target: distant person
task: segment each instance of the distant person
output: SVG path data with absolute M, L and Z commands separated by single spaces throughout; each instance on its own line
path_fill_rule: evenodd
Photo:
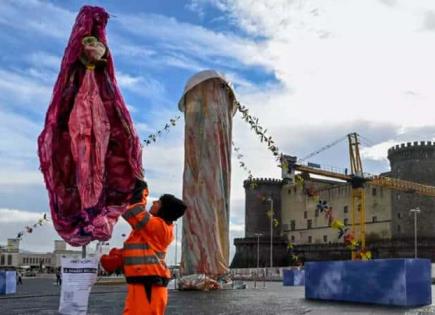
M 61 286 L 62 283 L 61 272 L 60 268 L 59 268 L 56 273 L 56 285 Z
M 22 280 L 22 276 L 20 272 L 17 272 L 17 285 L 21 285 L 23 284 Z

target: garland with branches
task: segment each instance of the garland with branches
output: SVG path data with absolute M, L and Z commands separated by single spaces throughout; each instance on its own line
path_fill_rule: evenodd
M 355 238 L 354 234 L 350 230 L 342 221 L 336 218 L 332 207 L 328 205 L 327 200 L 319 200 L 316 209 L 319 213 L 323 213 L 330 227 L 338 230 L 338 239 L 343 239 L 345 246 L 351 251 L 356 253 L 356 258 L 363 260 L 371 260 L 372 256 L 371 252 L 365 248 L 363 248 L 361 242 Z
M 35 223 L 30 225 L 26 225 L 23 230 L 19 231 L 16 236 L 17 241 L 18 240 L 22 240 L 23 236 L 27 234 L 31 234 L 34 230 L 34 229 L 44 225 L 47 222 L 49 222 L 49 219 L 48 219 L 46 214 L 44 213 L 42 217 L 43 218 L 38 219 Z M 0 246 L 0 250 L 7 250 L 9 249 L 8 246 Z
M 165 124 L 162 129 L 159 130 L 154 133 L 150 134 L 144 141 L 145 145 L 147 146 L 151 144 L 156 142 L 158 137 L 160 137 L 163 133 L 164 131 L 169 132 L 169 129 L 174 126 L 176 126 L 177 121 L 181 118 L 180 116 L 176 116 L 176 117 L 171 118 L 168 123 Z
M 263 128 L 259 123 L 259 119 L 257 117 L 253 116 L 249 113 L 249 109 L 245 106 L 241 105 L 239 101 L 235 101 L 236 108 L 242 114 L 242 119 L 248 123 L 253 131 L 254 131 L 259 138 L 261 143 L 266 143 L 268 150 L 272 153 L 276 160 L 281 164 L 277 165 L 282 168 L 286 166 L 278 147 L 275 142 L 270 135 L 267 134 L 267 129 Z
M 233 149 L 236 153 L 236 157 L 239 161 L 239 165 L 248 175 L 248 180 L 252 181 L 253 177 L 251 170 L 247 167 L 245 162 L 241 159 L 245 156 L 240 152 L 240 147 L 237 147 L 234 142 L 232 142 L 233 148 Z

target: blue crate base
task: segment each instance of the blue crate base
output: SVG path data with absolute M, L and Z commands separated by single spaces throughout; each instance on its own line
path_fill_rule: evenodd
M 313 299 L 354 302 L 377 304 L 403 306 L 417 306 L 428 305 L 432 303 L 431 292 L 431 262 L 427 259 L 380 259 L 368 261 L 340 261 L 310 262 L 305 264 L 305 299 Z
M 283 270 L 283 285 L 286 286 L 303 286 L 305 283 L 305 270 L 291 269 L 289 270 Z
M 14 271 L 0 271 L 0 295 L 13 294 L 17 293 L 16 292 L 16 272 Z

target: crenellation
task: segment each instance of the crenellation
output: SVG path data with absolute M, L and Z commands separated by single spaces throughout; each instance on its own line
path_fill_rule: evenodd
M 281 185 L 282 184 L 282 180 L 281 179 L 271 178 L 265 178 L 261 177 L 263 178 L 258 178 L 246 179 L 243 184 L 243 185 L 245 188 L 252 183 L 259 184 L 277 184 Z
M 435 155 L 435 142 L 429 141 L 416 141 L 412 142 L 402 143 L 391 147 L 388 151 L 388 157 L 390 160 L 403 159 L 426 159 L 430 156 Z M 433 150 L 434 154 L 428 154 L 428 152 L 432 152 Z

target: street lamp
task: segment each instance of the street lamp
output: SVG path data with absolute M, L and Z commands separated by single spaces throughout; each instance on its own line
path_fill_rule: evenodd
M 413 213 L 414 215 L 414 250 L 415 258 L 417 258 L 417 214 L 418 214 L 422 211 L 418 208 L 420 207 L 418 207 L 414 209 L 410 209 L 410 214 Z
M 179 224 L 175 223 L 175 259 L 174 266 L 178 265 L 177 264 L 177 254 L 178 242 L 177 244 L 178 240 L 178 225 Z
M 273 266 L 273 218 L 274 214 L 273 205 L 273 200 L 271 196 L 266 200 L 270 202 L 270 268 L 274 267 Z
M 174 266 L 174 289 L 177 289 L 177 279 L 179 275 L 179 269 L 177 269 L 177 263 L 178 257 L 177 253 L 178 245 L 178 225 L 179 224 L 175 223 L 175 256 L 174 261 L 175 259 Z
M 256 269 L 256 275 L 254 283 L 254 287 L 256 288 L 256 285 L 259 273 L 259 240 L 261 235 L 262 237 L 263 233 L 256 233 L 254 234 L 257 238 L 257 257 L 256 262 L 257 260 Z

